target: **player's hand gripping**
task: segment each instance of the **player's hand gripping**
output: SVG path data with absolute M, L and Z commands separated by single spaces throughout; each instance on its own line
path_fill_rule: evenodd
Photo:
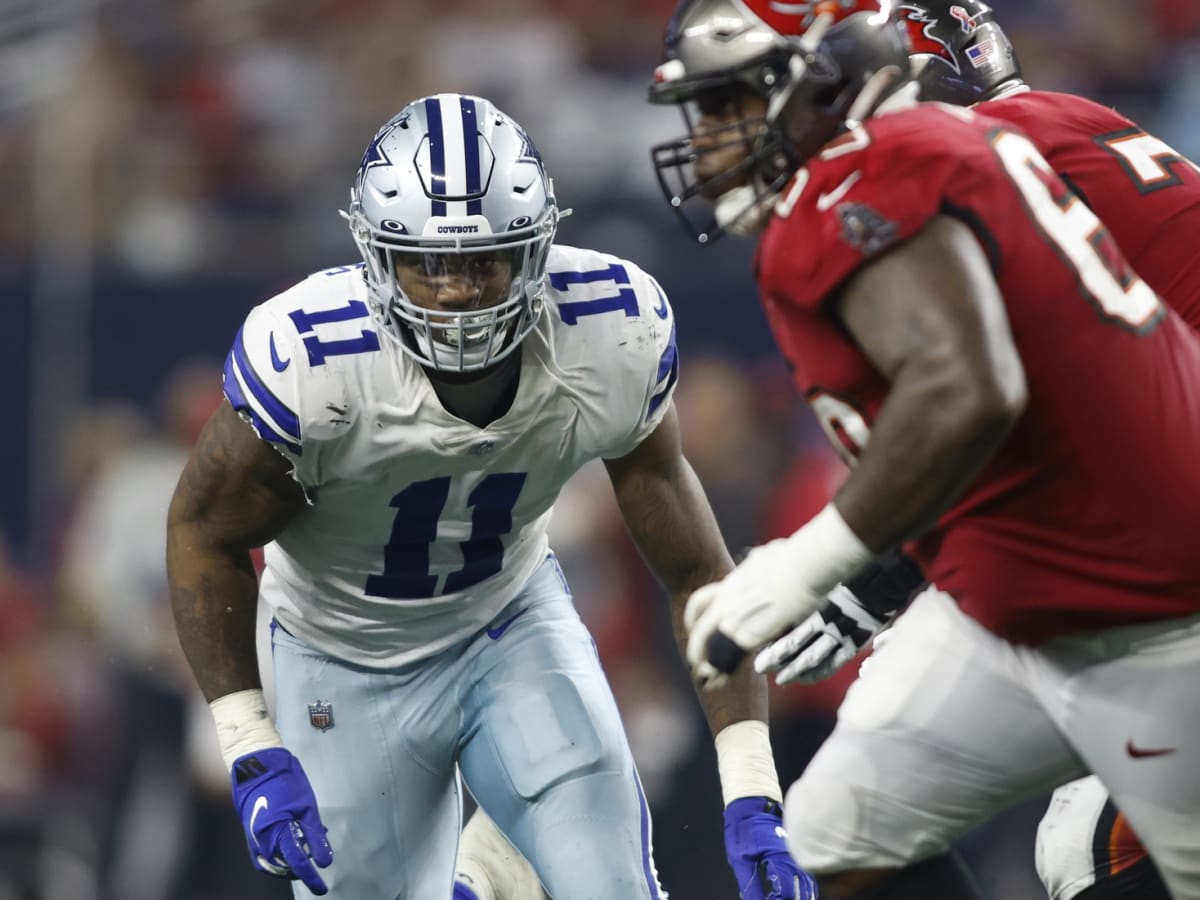
M 820 608 L 789 633 L 760 652 L 755 661 L 755 669 L 760 673 L 777 672 L 776 681 L 781 685 L 795 682 L 810 683 L 828 678 L 848 662 L 905 607 L 914 594 L 926 584 L 924 575 L 914 561 L 898 552 L 893 552 L 877 560 L 859 574 L 831 591 Z
M 309 781 L 298 760 L 287 749 L 276 747 L 256 751 L 237 758 L 232 767 L 233 800 L 241 818 L 252 859 L 256 868 L 275 876 L 301 880 L 315 895 L 324 895 L 328 890 L 316 867 L 328 867 L 332 861 L 332 851 L 317 810 L 316 800 Z
M 733 800 L 725 809 L 724 830 L 727 857 L 738 884 L 739 896 L 745 900 L 815 900 L 818 890 L 812 876 L 799 867 L 787 850 L 780 805 L 774 801 L 760 796 Z
M 778 637 L 809 614 L 822 599 L 789 576 L 792 551 L 789 539 L 778 539 L 752 549 L 745 559 L 721 580 L 700 588 L 691 595 L 685 609 L 684 621 L 689 634 L 687 656 L 697 682 L 706 690 L 721 688 L 748 652 Z
M 826 594 L 839 582 L 851 577 L 868 563 L 874 556 L 845 522 L 833 502 L 789 537 L 777 539 L 752 550 L 745 559 L 721 580 L 698 589 L 689 598 L 683 619 L 689 632 L 687 655 L 696 679 L 706 691 L 722 686 L 747 653 L 783 636 L 820 607 Z

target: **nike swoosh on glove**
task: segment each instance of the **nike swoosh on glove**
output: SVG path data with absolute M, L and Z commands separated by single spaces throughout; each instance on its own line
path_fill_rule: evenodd
M 755 660 L 755 669 L 760 673 L 777 672 L 776 682 L 781 685 L 797 682 L 812 683 L 829 677 L 856 656 L 859 651 L 890 623 L 926 583 L 924 574 L 914 561 L 898 552 L 892 552 L 874 562 L 858 575 L 832 590 L 821 607 L 793 630 L 760 652 Z
M 786 848 L 786 833 L 782 824 L 782 811 L 779 803 L 764 797 L 736 799 L 726 807 L 724 833 L 727 857 L 738 884 L 739 896 L 745 900 L 816 900 L 818 894 L 815 880 L 794 861 Z
M 240 815 L 253 863 L 260 870 L 279 877 L 301 880 L 315 895 L 325 895 L 328 890 L 317 869 L 328 867 L 332 861 L 332 851 L 326 836 L 327 830 L 320 819 L 311 785 L 298 760 L 285 748 L 270 748 L 243 755 L 235 760 L 232 771 L 233 802 Z

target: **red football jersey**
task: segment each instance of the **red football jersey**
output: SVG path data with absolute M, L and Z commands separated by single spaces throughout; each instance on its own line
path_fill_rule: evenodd
M 1200 168 L 1114 110 L 1074 95 L 1031 90 L 977 105 L 976 110 L 1019 127 L 1033 142 L 1050 165 L 1080 195 L 1106 225 L 1134 270 L 1194 328 L 1200 328 L 1200 254 L 1195 251 L 1200 231 Z
M 965 612 L 1010 641 L 1032 642 L 1071 631 L 1200 612 L 1200 340 L 1129 268 L 1095 215 L 1069 191 L 1024 135 L 999 120 L 939 104 L 926 104 L 876 117 L 832 144 L 796 175 L 780 200 L 759 245 L 755 268 L 769 321 L 799 384 L 835 444 L 851 458 L 868 440 L 870 424 L 887 397 L 888 384 L 849 337 L 828 306 L 840 286 L 858 269 L 920 231 L 934 216 L 952 215 L 971 226 L 992 263 L 1026 375 L 1030 402 L 1004 445 L 936 526 L 909 548 L 931 580 L 957 598 Z

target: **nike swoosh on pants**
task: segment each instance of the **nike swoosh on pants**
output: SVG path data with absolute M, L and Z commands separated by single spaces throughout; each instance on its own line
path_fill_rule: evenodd
M 518 618 L 529 610 L 523 609 L 495 627 L 488 628 L 486 632 L 489 637 L 494 640 L 498 640 L 513 623 Z

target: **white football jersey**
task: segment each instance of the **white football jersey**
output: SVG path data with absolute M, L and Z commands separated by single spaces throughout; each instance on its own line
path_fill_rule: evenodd
M 309 497 L 309 506 L 266 549 L 260 592 L 282 626 L 303 641 L 331 655 L 365 666 L 385 669 L 430 656 L 484 627 L 516 594 L 549 553 L 546 532 L 552 506 L 563 485 L 587 460 L 625 456 L 653 431 L 668 410 L 678 371 L 673 313 L 655 280 L 632 263 L 598 252 L 555 245 L 549 256 L 545 307 L 534 331 L 521 343 L 521 380 L 508 413 L 481 429 L 445 411 L 423 370 L 376 323 L 368 308 L 361 264 L 319 272 L 250 311 L 225 364 L 225 393 L 234 408 L 294 463 L 294 475 Z

